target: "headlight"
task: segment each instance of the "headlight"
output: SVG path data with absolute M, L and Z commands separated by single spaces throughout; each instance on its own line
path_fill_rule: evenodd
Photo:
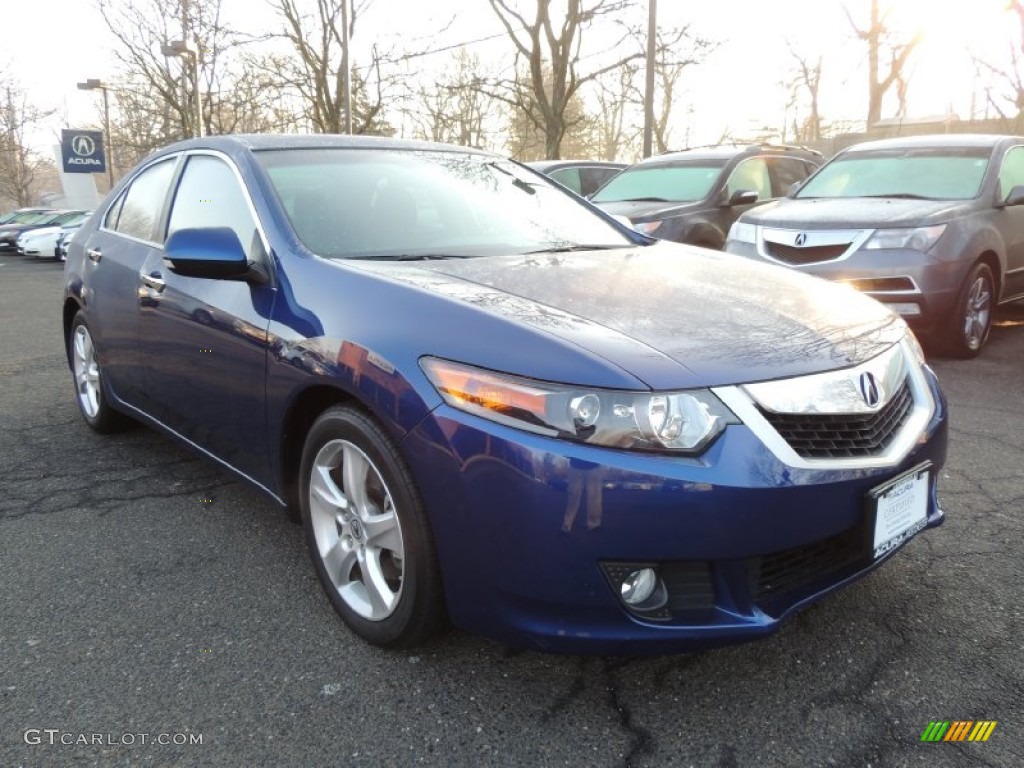
M 946 225 L 936 225 L 936 226 L 916 228 L 878 229 L 861 248 L 866 250 L 881 249 L 908 249 L 923 252 L 928 251 L 938 240 L 945 230 Z
M 633 229 L 644 234 L 653 235 L 665 222 L 665 220 L 655 220 L 657 221 L 640 222 L 636 222 L 632 224 Z
M 745 222 L 737 221 L 732 224 L 728 234 L 728 239 L 733 241 L 751 244 L 756 243 L 756 225 Z
M 687 454 L 701 453 L 730 423 L 740 422 L 708 389 L 677 392 L 641 392 L 595 389 L 538 381 L 484 370 L 435 358 L 421 358 L 421 367 L 444 400 L 452 407 L 503 424 L 543 435 L 621 449 Z

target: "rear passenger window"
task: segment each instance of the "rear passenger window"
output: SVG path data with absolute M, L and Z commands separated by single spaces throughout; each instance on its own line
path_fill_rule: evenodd
M 173 174 L 176 158 L 170 158 L 147 168 L 134 179 L 125 197 L 114 229 L 120 233 L 147 241 L 154 241 L 154 230 L 157 222 L 160 217 Z
M 772 167 L 776 187 L 774 196 L 779 197 L 787 194 L 789 189 L 794 183 L 801 182 L 810 174 L 811 166 L 803 161 L 793 158 L 773 158 L 769 162 Z

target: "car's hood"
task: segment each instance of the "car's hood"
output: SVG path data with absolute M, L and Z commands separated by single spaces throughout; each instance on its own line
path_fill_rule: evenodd
M 682 215 L 696 210 L 703 205 L 699 202 L 684 203 L 674 202 L 640 201 L 620 201 L 616 202 L 595 202 L 596 205 L 607 213 L 614 215 L 624 216 L 630 219 L 664 218 L 668 216 Z
M 56 235 L 60 233 L 61 229 L 59 226 L 45 226 L 42 227 L 26 230 L 21 236 L 25 238 L 43 238 Z
M 663 242 L 651 246 L 616 250 L 442 260 L 402 264 L 390 262 L 347 262 L 353 266 L 404 282 L 562 337 L 610 360 L 656 389 L 684 386 L 706 386 L 782 378 L 844 367 L 874 357 L 904 335 L 904 323 L 878 303 L 845 286 L 741 258 Z
M 938 201 L 891 198 L 811 198 L 807 199 L 782 199 L 754 209 L 743 215 L 743 221 L 771 227 L 809 229 L 837 229 L 926 226 L 944 222 L 963 214 L 972 209 L 975 201 Z

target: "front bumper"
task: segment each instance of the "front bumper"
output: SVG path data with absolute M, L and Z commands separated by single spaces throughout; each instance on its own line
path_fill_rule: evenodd
M 443 406 L 404 439 L 404 452 L 424 498 L 439 553 L 450 617 L 456 625 L 515 646 L 560 653 L 671 653 L 705 649 L 769 635 L 794 611 L 869 572 L 893 554 L 873 561 L 865 533 L 869 524 L 865 497 L 871 489 L 927 460 L 932 467 L 926 527 L 942 524 L 935 481 L 946 457 L 947 408 L 930 371 L 926 379 L 935 399 L 935 412 L 914 448 L 897 466 L 881 469 L 812 470 L 790 467 L 778 460 L 745 425 L 730 426 L 701 458 L 663 457 L 602 449 L 527 434 Z M 601 565 L 610 563 L 656 564 L 674 580 L 675 599 L 668 617 L 639 618 L 621 603 Z
M 929 331 L 942 324 L 952 313 L 965 276 L 971 264 L 965 260 L 936 258 L 935 254 L 903 249 L 857 250 L 841 258 L 804 265 L 794 265 L 766 257 L 754 243 L 728 240 L 724 249 L 728 252 L 760 261 L 794 269 L 833 281 L 851 282 L 866 294 L 887 305 L 919 331 Z M 861 287 L 869 282 L 887 280 L 898 285 L 882 290 L 865 289 Z

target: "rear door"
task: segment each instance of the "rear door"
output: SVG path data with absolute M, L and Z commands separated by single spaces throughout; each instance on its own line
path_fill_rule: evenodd
M 140 362 L 145 368 L 147 407 L 162 423 L 255 480 L 265 480 L 267 472 L 265 393 L 268 324 L 275 294 L 272 283 L 181 276 L 172 271 L 163 259 L 163 250 L 153 253 L 143 267 L 140 291 L 145 295 L 140 321 Z M 167 235 L 185 228 L 232 227 L 252 261 L 271 274 L 267 245 L 247 191 L 233 163 L 218 152 L 191 152 L 186 158 L 167 218 Z
M 139 315 L 138 273 L 151 254 L 159 251 L 156 231 L 162 216 L 178 157 L 174 156 L 156 161 L 140 171 L 108 210 L 98 228 L 91 232 L 84 243 L 85 257 L 83 278 L 86 288 L 86 312 L 107 385 L 117 399 L 139 407 L 143 383 L 137 351 Z

